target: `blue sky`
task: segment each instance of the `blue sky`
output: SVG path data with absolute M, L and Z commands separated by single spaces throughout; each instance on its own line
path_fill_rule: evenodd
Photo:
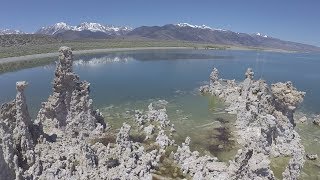
M 232 30 L 238 32 L 253 33 L 258 32 L 282 39 L 305 43 L 320 46 L 320 0 L 314 0 L 219 0 L 136 0 L 92 0 L 88 1 L 78 0 L 0 0 L 0 29 L 8 28 L 13 29 L 18 29 L 29 32 L 33 32 L 40 27 L 63 21 L 75 25 L 85 21 L 119 25 L 128 25 L 133 27 L 137 27 L 143 25 L 162 25 L 171 23 L 186 22 L 199 25 L 204 24 L 212 27 Z

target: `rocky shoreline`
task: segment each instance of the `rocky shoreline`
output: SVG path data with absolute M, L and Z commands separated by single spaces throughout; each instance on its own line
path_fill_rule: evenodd
M 144 179 L 166 179 L 170 178 L 185 179 L 275 179 L 274 173 L 271 169 L 270 164 L 271 158 L 284 157 L 289 157 L 290 159 L 286 168 L 282 175 L 284 179 L 298 179 L 305 160 L 305 152 L 298 133 L 294 130 L 295 124 L 292 116 L 299 104 L 303 101 L 304 93 L 294 88 L 291 82 L 273 84 L 270 88 L 264 80 L 253 80 L 254 72 L 248 68 L 243 82 L 238 83 L 233 80 L 226 80 L 220 79 L 218 70 L 214 69 L 210 76 L 210 84 L 199 88 L 202 93 L 208 93 L 224 100 L 230 106 L 225 110 L 236 115 L 237 140 L 241 147 L 234 159 L 226 163 L 218 160 L 218 158 L 206 155 L 202 157 L 198 151 L 191 151 L 189 146 L 192 141 L 189 137 L 179 147 L 171 137 L 175 132 L 175 126 L 171 123 L 166 111 L 167 102 L 162 100 L 151 103 L 146 111 L 135 111 L 135 128 L 125 123 L 116 134 L 109 135 L 110 127 L 99 111 L 93 108 L 93 101 L 89 98 L 90 88 L 90 83 L 83 81 L 72 70 L 73 56 L 71 49 L 67 47 L 61 47 L 53 84 L 53 94 L 43 103 L 36 119 L 31 121 L 23 89 L 27 88 L 27 82 L 22 81 L 16 83 L 17 93 L 16 98 L 12 101 L 2 105 L 0 111 L 0 159 L 0 179 Z M 157 174 L 162 163 L 167 160 L 172 161 L 172 166 L 175 170 L 172 176 L 162 177 Z M 132 131 L 138 131 L 137 135 L 133 135 Z

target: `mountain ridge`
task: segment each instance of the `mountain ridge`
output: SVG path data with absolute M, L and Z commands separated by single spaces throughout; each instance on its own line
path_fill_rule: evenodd
M 252 34 L 236 32 L 229 30 L 211 28 L 211 27 L 204 25 L 199 26 L 197 25 L 191 25 L 187 23 L 169 24 L 161 26 L 142 26 L 134 29 L 127 34 L 129 36 L 140 36 L 146 38 L 156 39 L 161 40 L 175 40 L 188 41 L 201 42 L 224 45 L 238 46 L 242 46 L 260 48 L 280 49 L 284 50 L 293 51 L 320 51 L 320 47 L 295 42 L 287 41 L 265 35 L 261 33 Z
M 320 47 L 301 43 L 278 39 L 258 32 L 253 34 L 237 32 L 223 29 L 215 28 L 205 25 L 195 25 L 187 23 L 168 24 L 161 26 L 141 26 L 136 28 L 132 28 L 127 26 L 122 26 L 104 25 L 100 23 L 90 22 L 85 22 L 78 24 L 80 25 L 73 26 L 63 22 L 59 22 L 52 25 L 39 28 L 34 34 L 38 34 L 47 35 L 66 40 L 89 39 L 108 39 L 116 37 L 125 38 L 129 38 L 133 37 L 160 40 L 188 41 L 193 42 L 208 43 L 220 45 L 239 46 L 252 47 L 257 48 L 278 49 L 292 51 L 320 51 Z M 22 33 L 23 34 L 27 34 L 20 31 L 13 31 L 7 30 L 7 33 L 16 34 Z

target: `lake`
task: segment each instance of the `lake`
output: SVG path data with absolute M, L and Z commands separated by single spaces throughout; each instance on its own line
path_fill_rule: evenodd
M 94 106 L 100 109 L 109 123 L 116 129 L 121 127 L 122 122 L 132 118 L 132 110 L 137 109 L 146 110 L 148 104 L 154 101 L 163 99 L 169 102 L 167 107 L 169 118 L 175 125 L 177 132 L 175 138 L 178 143 L 183 142 L 186 136 L 190 136 L 192 141 L 192 148 L 198 150 L 203 154 L 211 154 L 217 156 L 220 160 L 225 161 L 232 159 L 237 150 L 232 131 L 235 116 L 223 113 L 224 104 L 214 97 L 204 96 L 199 95 L 197 88 L 208 82 L 212 68 L 215 67 L 219 70 L 221 78 L 230 79 L 243 80 L 245 71 L 249 67 L 253 68 L 255 75 L 255 79 L 263 78 L 269 83 L 292 81 L 295 87 L 307 93 L 300 110 L 307 113 L 320 113 L 320 55 L 303 53 L 285 53 L 253 51 L 219 50 L 141 50 L 139 51 L 115 52 L 110 53 L 75 56 L 74 71 L 79 75 L 81 80 L 85 80 L 91 82 L 91 96 L 94 101 Z M 30 112 L 33 118 L 35 118 L 41 102 L 46 100 L 52 92 L 51 84 L 54 74 L 55 62 L 47 65 L 10 72 L 0 74 L 0 103 L 12 100 L 15 96 L 15 81 L 26 80 L 29 84 L 26 94 Z M 319 153 L 320 130 L 310 126 L 297 126 L 299 131 L 309 152 Z M 316 174 L 320 169 L 314 165 L 307 162 L 308 169 L 304 170 L 304 174 Z M 308 132 L 311 128 L 313 132 Z

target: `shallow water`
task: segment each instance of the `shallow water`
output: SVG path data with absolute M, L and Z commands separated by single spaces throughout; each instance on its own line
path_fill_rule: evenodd
M 233 123 L 236 117 L 233 115 L 228 114 L 223 111 L 224 104 L 214 97 L 201 96 L 193 92 L 184 93 L 175 95 L 168 101 L 167 112 L 170 121 L 175 125 L 176 133 L 173 133 L 173 139 L 179 144 L 185 141 L 186 137 L 191 137 L 191 150 L 198 150 L 202 155 L 206 154 L 215 156 L 222 161 L 232 160 L 237 151 L 238 146 L 233 135 L 234 129 Z M 147 99 L 149 100 L 130 102 L 117 106 L 113 105 L 100 109 L 106 119 L 114 129 L 119 129 L 124 121 L 130 124 L 134 122 L 134 110 L 139 110 L 146 111 L 149 104 L 158 100 L 159 99 Z
M 248 67 L 252 67 L 255 73 L 255 79 L 262 78 L 271 83 L 291 80 L 298 89 L 308 92 L 300 109 L 305 112 L 320 113 L 320 70 L 320 55 L 314 54 L 280 53 L 255 51 L 203 50 L 146 50 L 142 51 L 123 52 L 77 56 L 74 65 L 74 69 L 81 79 L 91 82 L 91 96 L 94 101 L 94 105 L 103 112 L 108 122 L 115 128 L 119 128 L 124 121 L 130 121 L 132 117 L 132 109 L 146 109 L 149 103 L 158 99 L 164 99 L 169 102 L 167 110 L 170 119 L 175 125 L 177 132 L 174 136 L 175 140 L 179 143 L 183 142 L 187 135 L 191 137 L 191 148 L 199 150 L 203 154 L 211 154 L 217 156 L 220 160 L 225 161 L 232 159 L 237 149 L 237 145 L 234 141 L 232 123 L 236 117 L 223 113 L 223 104 L 213 97 L 200 96 L 195 89 L 207 81 L 213 66 L 217 67 L 223 79 L 230 79 L 243 80 L 245 71 Z M 0 103 L 12 100 L 15 96 L 15 81 L 25 80 L 29 82 L 29 86 L 26 91 L 27 99 L 32 117 L 36 117 L 41 102 L 46 100 L 48 96 L 52 92 L 50 84 L 54 76 L 55 63 L 48 64 L 48 65 L 0 74 Z M 319 129 L 311 124 L 297 127 L 303 141 L 307 152 L 320 154 L 319 149 Z M 307 161 L 305 169 L 302 175 L 304 179 L 311 177 L 319 177 L 319 162 L 311 162 Z
M 311 154 L 317 154 L 319 158 L 320 156 L 320 128 L 314 125 L 310 122 L 309 122 L 305 124 L 301 124 L 301 123 L 297 125 L 297 131 L 301 137 L 305 150 L 306 153 Z M 306 160 L 305 164 L 304 165 L 303 173 L 301 175 L 301 179 L 320 179 L 320 160 L 318 157 L 318 160 L 314 160 L 314 161 L 310 160 Z

